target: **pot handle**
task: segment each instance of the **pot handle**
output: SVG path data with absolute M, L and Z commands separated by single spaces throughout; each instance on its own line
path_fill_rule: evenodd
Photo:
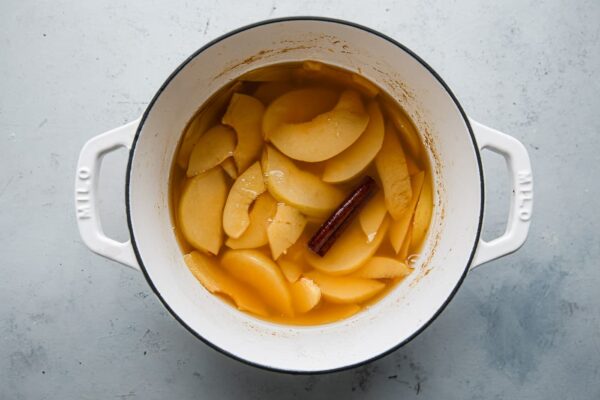
M 122 147 L 130 149 L 140 120 L 140 118 L 127 124 L 94 137 L 85 143 L 80 153 L 77 166 L 75 188 L 75 204 L 77 221 L 80 234 L 85 245 L 94 252 L 100 255 L 123 264 L 137 270 L 139 267 L 130 240 L 119 242 L 106 236 L 103 230 L 99 217 L 97 201 L 98 180 L 102 158 L 106 154 Z
M 471 269 L 488 262 L 518 250 L 526 240 L 530 225 L 533 206 L 533 182 L 530 158 L 524 145 L 515 138 L 488 127 L 470 119 L 470 123 L 473 129 L 480 150 L 489 150 L 501 155 L 506 159 L 512 186 L 511 202 L 506 231 L 503 235 L 488 242 L 480 239 L 475 257 L 472 264 Z

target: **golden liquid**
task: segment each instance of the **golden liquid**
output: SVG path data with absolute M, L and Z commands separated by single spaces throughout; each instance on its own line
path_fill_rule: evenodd
M 184 131 L 183 138 L 192 122 L 203 115 L 210 107 L 217 113 L 211 126 L 219 122 L 227 107 L 234 87 L 235 92 L 251 95 L 265 82 L 276 82 L 283 87 L 290 87 L 294 89 L 309 87 L 333 88 L 339 91 L 346 89 L 354 89 L 360 93 L 364 104 L 373 97 L 374 91 L 378 92 L 375 98 L 379 103 L 387 124 L 391 112 L 402 116 L 411 126 L 397 129 L 411 129 L 416 132 L 416 128 L 402 108 L 388 95 L 364 78 L 337 67 L 320 64 L 324 67 L 317 71 L 312 66 L 314 62 L 309 61 L 302 63 L 288 63 L 257 69 L 242 76 L 213 95 L 193 116 Z M 378 301 L 389 293 L 402 279 L 381 279 L 387 286 L 375 296 L 364 302 L 356 304 L 334 304 L 322 298 L 319 304 L 308 312 L 291 316 L 279 315 L 272 310 L 269 316 L 252 316 L 277 323 L 292 325 L 316 325 L 330 323 L 353 315 Z M 175 234 L 184 255 L 196 249 L 185 238 L 180 228 L 177 210 L 182 191 L 187 180 L 186 171 L 178 162 L 177 155 L 172 167 L 170 179 L 170 206 Z M 424 188 L 428 185 L 432 189 L 431 169 L 423 144 L 418 142 L 420 157 L 414 158 L 414 144 L 407 143 L 400 131 L 400 138 L 406 155 L 420 170 L 425 171 Z M 326 218 L 316 219 L 311 216 L 302 236 L 295 245 L 303 253 L 311 252 L 305 244 Z M 373 161 L 365 171 L 350 181 L 335 185 L 349 193 L 365 175 L 373 176 L 379 183 L 378 176 Z M 384 237 L 381 245 L 374 255 L 399 259 L 388 237 Z M 318 176 L 322 174 L 325 161 L 313 163 L 294 161 L 295 165 Z M 423 243 L 410 242 L 408 255 L 418 253 Z M 257 249 L 272 259 L 269 245 Z M 300 261 L 305 272 L 313 268 L 305 261 Z M 235 305 L 228 296 L 216 294 L 234 307 Z M 219 260 L 227 247 L 224 243 L 216 259 Z M 250 291 L 260 297 L 259 293 L 249 287 Z M 228 178 L 230 187 L 234 180 Z M 179 152 L 183 141 L 180 139 Z M 425 221 L 428 226 L 430 221 Z

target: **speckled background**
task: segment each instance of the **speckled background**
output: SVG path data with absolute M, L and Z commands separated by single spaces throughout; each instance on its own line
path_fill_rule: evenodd
M 388 399 L 433 398 L 456 399 L 600 399 L 600 248 L 599 244 L 600 58 L 600 1 L 363 1 L 145 1 L 3 0 L 0 4 L 0 386 L 0 399 L 284 399 L 301 398 Z M 333 16 L 368 25 L 396 38 L 427 60 L 453 89 L 470 116 L 515 136 L 527 145 L 534 167 L 536 203 L 529 241 L 519 252 L 472 272 L 449 307 L 421 336 L 391 355 L 358 369 L 322 376 L 291 376 L 259 370 L 229 359 L 196 340 L 165 311 L 140 274 L 94 255 L 81 244 L 75 224 L 72 196 L 76 158 L 83 143 L 93 136 L 137 117 L 170 71 L 206 41 L 244 24 L 271 17 L 306 14 Z M 118 238 L 126 238 L 123 201 L 125 153 L 108 156 L 102 179 L 102 215 L 107 232 Z M 486 238 L 502 232 L 508 208 L 507 178 L 501 158 L 486 154 L 487 196 Z

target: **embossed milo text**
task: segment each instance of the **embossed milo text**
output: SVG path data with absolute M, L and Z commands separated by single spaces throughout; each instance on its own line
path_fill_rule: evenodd
M 81 220 L 91 218 L 90 193 L 90 181 L 91 175 L 89 167 L 81 167 L 77 172 L 76 204 L 77 218 Z
M 517 175 L 517 192 L 516 194 L 518 203 L 518 211 L 520 220 L 525 221 L 529 221 L 531 217 L 532 212 L 533 190 L 533 184 L 531 171 L 527 170 L 525 171 L 519 171 Z

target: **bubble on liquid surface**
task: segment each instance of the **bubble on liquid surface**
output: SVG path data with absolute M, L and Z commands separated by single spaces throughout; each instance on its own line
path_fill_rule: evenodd
M 406 260 L 409 267 L 414 269 L 418 260 L 420 256 L 419 254 L 412 254 L 408 256 Z
M 271 170 L 269 173 L 269 175 L 275 178 L 283 178 L 285 177 L 285 173 L 283 171 L 279 170 Z

